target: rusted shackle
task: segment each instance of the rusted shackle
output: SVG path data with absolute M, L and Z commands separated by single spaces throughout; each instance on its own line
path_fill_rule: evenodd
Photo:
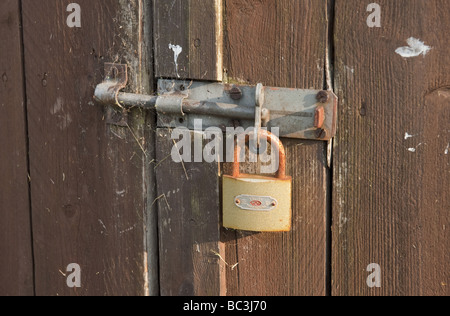
M 266 138 L 271 145 L 273 150 L 278 150 L 279 154 L 279 166 L 276 175 L 277 179 L 286 179 L 286 154 L 285 149 L 280 139 L 269 131 L 261 129 L 259 132 L 259 138 Z M 241 147 L 239 146 L 237 141 L 235 145 L 234 158 L 233 168 L 233 172 L 232 176 L 235 178 L 241 178 L 239 158 L 241 151 Z M 244 145 L 249 141 L 251 136 L 255 136 L 253 131 L 252 133 L 246 134 Z M 239 141 L 239 135 L 238 138 Z

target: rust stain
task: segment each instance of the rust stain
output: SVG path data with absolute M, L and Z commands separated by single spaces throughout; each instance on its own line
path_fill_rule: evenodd
M 316 108 L 315 112 L 314 127 L 317 128 L 322 128 L 324 124 L 325 120 L 325 110 L 323 106 L 320 106 Z

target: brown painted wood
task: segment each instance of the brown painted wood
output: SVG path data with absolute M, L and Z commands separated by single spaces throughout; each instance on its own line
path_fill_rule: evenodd
M 157 133 L 157 159 L 156 172 L 158 184 L 157 201 L 159 212 L 160 274 L 161 293 L 163 296 L 172 295 L 201 295 L 216 296 L 225 294 L 224 248 L 220 241 L 220 217 L 219 164 L 193 163 L 176 164 L 170 157 L 174 143 L 171 137 L 171 130 L 159 129 Z M 222 80 L 222 1 L 212 0 L 181 0 L 169 1 L 156 0 L 154 4 L 155 38 L 155 67 L 156 77 L 183 78 L 202 80 Z M 178 73 L 174 59 L 174 52 L 169 48 L 169 44 L 181 46 L 183 50 L 178 58 Z M 201 133 L 194 136 L 201 137 Z
M 408 0 L 398 1 L 378 0 L 382 10 L 381 28 L 368 28 L 366 22 L 368 15 L 365 8 L 373 1 L 337 0 L 335 39 L 336 53 L 335 68 L 336 90 L 340 98 L 340 115 L 338 135 L 335 142 L 333 196 L 333 280 L 332 289 L 334 295 L 449 295 L 448 251 L 449 239 L 448 229 L 449 157 L 446 153 L 450 139 L 448 88 L 450 82 L 448 45 L 450 34 L 442 31 L 450 28 L 450 2 L 443 0 Z M 403 58 L 395 52 L 397 48 L 407 46 L 406 39 L 416 37 L 433 48 L 426 56 Z M 381 288 L 370 289 L 365 282 L 369 274 L 366 269 L 371 262 L 381 265 Z
M 224 249 L 220 242 L 220 220 L 219 163 L 202 163 L 194 162 L 175 163 L 171 154 L 175 144 L 172 138 L 172 131 L 168 129 L 157 129 L 157 158 L 156 173 L 158 181 L 158 198 L 157 203 L 159 211 L 160 274 L 161 296 L 216 296 L 223 295 L 225 290 L 224 271 Z M 203 133 L 191 133 L 192 144 L 197 140 L 202 143 Z
M 0 296 L 34 295 L 33 276 L 32 242 L 30 216 L 27 151 L 26 118 L 25 112 L 22 51 L 20 20 L 20 6 L 18 0 L 5 0 L 0 3 L 0 45 L 2 51 L 0 55 L 0 107 L 2 115 L 0 126 L 0 251 Z
M 327 197 L 327 185 L 328 177 L 325 143 L 283 139 L 288 157 L 288 175 L 293 176 L 293 230 L 289 233 L 253 234 L 236 231 L 224 231 L 224 241 L 226 245 L 226 260 L 229 265 L 226 272 L 227 295 L 326 295 L 326 287 Z M 327 40 L 327 6 L 325 2 L 317 1 L 225 0 L 226 27 L 225 62 L 229 82 L 244 82 L 254 84 L 260 82 L 268 86 L 322 89 L 325 81 L 324 72 Z M 248 164 L 245 168 L 247 172 L 253 171 L 254 167 Z
M 130 114 L 129 128 L 121 128 L 105 125 L 103 107 L 93 102 L 94 87 L 103 80 L 103 62 L 120 62 L 129 64 L 130 74 L 129 91 L 149 92 L 151 85 L 147 32 L 151 31 L 145 2 L 116 0 L 104 1 L 77 0 L 81 8 L 81 28 L 68 28 L 66 7 L 72 1 L 50 0 L 37 1 L 23 0 L 23 8 L 26 78 L 30 143 L 31 185 L 37 295 L 146 295 L 155 291 L 151 276 L 156 274 L 156 258 L 146 255 L 152 251 L 146 231 L 155 231 L 147 221 L 151 219 L 150 209 L 153 200 L 149 180 L 145 180 L 153 153 L 152 144 L 148 144 L 149 126 L 153 120 L 137 110 Z M 74 262 L 81 266 L 81 289 L 69 289 L 66 285 L 66 266 Z
M 176 0 L 172 1 L 154 0 L 155 32 L 155 67 L 156 77 L 192 79 L 218 81 L 222 80 L 223 69 L 222 64 L 222 1 L 218 0 Z M 175 64 L 174 52 L 168 45 L 180 46 L 182 50 Z
M 420 208 L 426 211 L 419 215 L 417 221 L 423 227 L 421 239 L 425 241 L 421 246 L 422 256 L 420 263 L 421 276 L 418 281 L 421 295 L 450 296 L 448 285 L 450 280 L 450 275 L 448 271 L 450 256 L 448 249 L 450 236 L 446 229 L 450 224 L 448 213 L 450 202 L 448 196 L 450 185 L 449 177 L 450 169 L 450 88 L 443 88 L 426 95 L 425 102 L 424 125 L 423 129 L 427 147 L 423 154 L 423 167 L 422 181 L 427 184 L 426 191 L 421 194 Z

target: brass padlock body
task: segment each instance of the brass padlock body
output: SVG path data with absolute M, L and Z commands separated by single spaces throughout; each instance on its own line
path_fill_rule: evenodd
M 292 197 L 292 178 L 285 175 L 286 160 L 284 148 L 280 140 L 268 131 L 261 130 L 261 137 L 266 137 L 271 142 L 272 146 L 277 146 L 280 154 L 280 165 L 276 178 L 254 175 L 240 174 L 238 160 L 240 150 L 235 147 L 235 160 L 233 172 L 233 176 L 223 175 L 223 226 L 227 228 L 246 231 L 263 232 L 285 232 L 291 230 L 292 216 L 292 209 L 291 205 Z
M 281 232 L 290 231 L 292 219 L 291 202 L 292 182 L 290 176 L 283 180 L 259 176 L 241 175 L 241 178 L 234 178 L 231 176 L 224 176 L 223 181 L 223 225 L 227 228 L 246 231 L 265 232 Z M 247 196 L 252 197 L 256 204 L 260 203 L 262 198 L 275 200 L 276 204 L 273 209 L 268 211 L 255 209 L 251 210 L 242 209 L 236 204 L 236 200 L 241 196 Z

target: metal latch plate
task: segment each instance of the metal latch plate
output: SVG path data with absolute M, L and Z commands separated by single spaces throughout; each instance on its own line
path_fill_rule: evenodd
M 201 120 L 203 130 L 212 127 L 219 127 L 223 128 L 240 126 L 246 129 L 255 126 L 256 92 L 256 86 L 250 86 L 204 82 L 160 79 L 158 83 L 158 98 L 171 97 L 180 97 L 196 106 L 196 113 L 188 113 L 182 110 L 171 112 L 158 111 L 158 126 L 174 128 L 181 126 L 193 130 L 195 120 Z M 270 130 L 275 127 L 279 128 L 280 137 L 320 140 L 328 140 L 334 137 L 336 133 L 337 107 L 337 97 L 333 92 L 327 91 L 264 87 L 265 100 L 262 107 L 270 112 L 270 118 L 265 122 L 265 126 Z M 235 111 L 243 112 L 234 116 L 239 118 L 228 117 L 226 112 L 231 113 Z M 199 111 L 204 106 L 206 114 Z M 213 115 L 209 115 L 211 109 L 215 110 Z

